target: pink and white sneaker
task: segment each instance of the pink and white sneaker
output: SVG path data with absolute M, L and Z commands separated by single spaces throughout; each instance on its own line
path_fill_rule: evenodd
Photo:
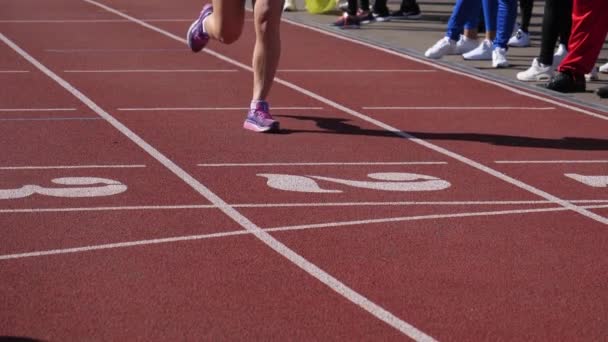
M 256 132 L 264 132 L 279 131 L 279 122 L 273 119 L 269 112 L 269 106 L 267 102 L 263 101 L 259 101 L 254 108 L 250 109 L 248 113 L 245 121 L 243 127 L 248 130 Z
M 203 20 L 208 16 L 213 13 L 213 8 L 211 4 L 206 4 L 203 8 L 198 17 L 192 24 L 189 29 L 187 33 L 187 41 L 189 46 L 193 52 L 199 52 L 205 47 L 209 40 L 209 36 L 203 29 Z

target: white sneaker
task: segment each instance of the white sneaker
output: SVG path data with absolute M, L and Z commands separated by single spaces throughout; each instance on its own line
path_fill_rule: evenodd
M 478 47 L 462 55 L 465 60 L 492 60 L 492 42 L 486 39 L 478 46 Z
M 608 73 L 608 63 L 605 64 L 599 67 L 599 71 L 602 73 Z
M 492 66 L 495 68 L 504 68 L 509 66 L 509 64 L 506 57 L 507 51 L 505 48 L 496 47 L 492 52 Z
M 454 54 L 463 54 L 468 52 L 474 49 L 478 46 L 478 43 L 476 39 L 472 39 L 467 37 L 461 34 L 460 38 L 456 44 L 456 46 Z
M 285 0 L 284 4 L 283 11 L 297 11 L 297 6 L 296 8 L 295 0 Z
M 553 61 L 552 65 L 553 69 L 557 69 L 557 68 L 561 62 L 565 57 L 567 54 L 567 47 L 563 44 L 559 44 L 558 48 L 554 54 L 553 57 Z
M 508 42 L 508 46 L 513 47 L 525 47 L 530 46 L 530 39 L 529 34 L 525 32 L 520 29 L 518 29 L 515 34 L 510 38 Z
M 425 56 L 434 59 L 438 59 L 448 54 L 453 54 L 456 47 L 456 41 L 452 40 L 448 37 L 444 37 L 427 50 L 426 49 Z
M 549 81 L 553 76 L 553 70 L 552 66 L 548 66 L 538 62 L 539 61 L 534 57 L 531 67 L 525 71 L 517 73 L 516 78 L 521 81 L 531 82 L 540 81 Z
M 599 70 L 597 66 L 594 66 L 590 73 L 589 74 L 585 74 L 585 77 L 586 81 L 595 81 L 599 80 Z

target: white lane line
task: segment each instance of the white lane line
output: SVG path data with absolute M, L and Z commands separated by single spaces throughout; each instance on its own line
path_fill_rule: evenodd
M 4 74 L 21 73 L 28 73 L 31 71 L 25 70 L 0 70 L 0 74 Z
M 97 117 L 51 117 L 47 118 L 0 118 L 0 121 L 84 121 L 97 120 L 101 120 L 101 118 Z
M 567 211 L 567 208 L 559 207 L 546 208 L 494 211 L 425 215 L 364 220 L 333 222 L 328 223 L 286 226 L 262 229 L 265 233 L 272 232 L 279 232 L 342 227 L 351 226 L 356 226 L 381 223 L 413 221 L 486 216 L 516 215 L 538 213 Z M 153 239 L 133 241 L 68 248 L 38 251 L 0 255 L 0 260 L 5 260 L 54 255 L 87 252 L 98 250 L 123 248 L 156 244 L 173 243 L 178 242 L 245 235 L 255 234 L 254 232 L 243 230 L 206 234 L 181 236 L 166 238 Z M 587 209 L 595 209 L 608 208 L 608 205 L 586 206 Z
M 76 111 L 76 108 L 0 108 L 0 112 L 45 112 L 58 111 L 56 112 L 63 111 Z
M 0 209 L 0 213 L 43 213 L 66 212 L 79 212 L 102 211 L 120 211 L 143 210 L 171 210 L 194 209 L 217 209 L 216 205 L 174 205 L 172 206 L 132 206 L 110 207 L 91 207 L 69 208 L 35 208 L 13 209 Z
M 608 163 L 608 160 L 509 160 L 511 161 L 505 160 L 500 161 L 495 161 L 495 163 L 500 164 L 597 164 Z
M 84 48 L 76 48 L 72 49 L 45 49 L 44 52 L 63 53 L 105 53 L 128 52 L 140 53 L 161 52 L 176 52 L 183 53 L 185 49 L 171 48 L 145 48 L 137 49 L 133 48 L 113 49 L 106 49 Z
M 437 72 L 437 70 L 431 69 L 279 69 L 276 71 L 281 72 L 306 73 L 430 73 Z
M 1 166 L 0 170 L 36 170 L 59 169 L 85 169 L 108 168 L 144 168 L 147 166 L 142 164 L 128 165 L 111 164 L 109 165 L 68 165 L 46 166 Z
M 17 23 L 15 24 L 23 23 L 27 24 L 32 23 L 58 24 L 77 23 L 127 23 L 131 21 L 124 19 L 63 19 L 59 19 L 53 20 L 49 19 L 33 20 L 26 20 L 0 20 L 0 23 Z M 147 22 L 192 22 L 194 19 L 141 19 Z
M 226 73 L 237 72 L 240 70 L 234 69 L 107 69 L 105 70 L 64 70 L 65 73 Z
M 151 108 L 118 108 L 117 111 L 220 111 L 224 110 L 229 111 L 239 111 L 248 110 L 248 107 L 153 107 Z M 322 107 L 301 107 L 296 106 L 292 107 L 272 107 L 273 110 L 322 110 Z
M 476 75 L 469 74 L 463 71 L 454 70 L 446 66 L 443 66 L 422 58 L 406 55 L 400 52 L 381 47 L 331 32 L 299 23 L 283 17 L 282 20 L 293 25 L 313 31 L 345 41 L 350 42 L 354 44 L 363 46 L 411 61 L 412 61 L 444 71 L 480 81 L 484 83 L 491 84 L 515 94 L 521 95 L 568 109 L 603 120 L 608 120 L 608 116 L 600 114 L 581 108 L 554 100 L 549 98 L 544 94 L 533 93 L 529 90 L 522 90 L 509 85 L 505 84 Z M 161 29 L 152 29 L 164 34 Z M 170 35 L 172 33 L 166 32 Z
M 336 109 L 386 130 L 398 136 L 446 156 L 450 157 L 483 172 L 513 185 L 521 189 L 546 199 L 603 224 L 608 226 L 608 218 L 572 204 L 556 196 L 532 186 L 464 156 L 411 135 L 385 123 L 351 109 L 322 96 L 280 78 L 276 77 L 275 82 L 308 96 Z M 82 0 L 97 6 L 149 29 L 183 44 L 187 44 L 186 40 L 158 27 L 149 24 L 93 0 Z M 608 118 L 588 111 L 584 111 L 579 108 L 565 105 L 556 101 L 547 100 L 539 96 L 533 96 L 523 91 L 516 91 L 512 88 L 498 83 L 492 82 L 496 85 L 504 89 L 535 98 L 567 108 L 571 108 L 582 112 L 608 120 Z M 203 49 L 204 52 L 226 62 L 246 70 L 253 71 L 251 67 L 214 51 L 210 49 Z M 439 68 L 437 65 L 427 62 L 423 64 Z M 472 77 L 487 82 L 482 77 Z M 404 57 L 405 56 L 392 52 L 391 54 Z M 379 49 L 387 52 L 391 50 Z M 448 67 L 443 69 L 451 71 Z M 460 73 L 468 77 L 466 73 Z M 412 60 L 419 60 L 410 58 Z
M 428 161 L 421 161 L 417 162 L 413 161 L 411 162 L 303 162 L 281 163 L 205 163 L 197 164 L 197 166 L 204 167 L 245 167 L 268 166 L 338 166 L 347 166 L 364 165 L 368 166 L 383 165 L 444 165 L 448 162 Z
M 486 206 L 513 205 L 549 205 L 554 203 L 547 201 L 539 200 L 541 201 L 419 201 L 391 202 L 338 202 L 308 203 L 266 203 L 256 204 L 252 203 L 234 204 L 229 204 L 235 208 L 302 208 L 325 207 L 359 207 L 363 206 L 372 207 L 395 206 L 461 206 L 482 205 Z M 86 207 L 64 208 L 34 208 L 12 209 L 0 209 L 0 213 L 29 213 L 78 212 L 101 211 L 121 211 L 144 210 L 172 210 L 195 209 L 217 209 L 216 205 L 173 205 L 169 206 L 128 206 L 106 207 Z M 586 204 L 608 204 L 608 199 L 604 200 L 570 200 L 568 202 Z
M 413 339 L 420 341 L 435 341 L 434 339 L 349 287 L 278 240 L 251 221 L 176 164 L 104 110 L 78 90 L 38 61 L 6 37 L 0 32 L 0 39 L 41 71 L 76 97 L 136 144 L 213 204 L 217 206 L 229 217 L 269 247 L 312 276 L 327 286 L 332 290 L 366 311 L 383 322 Z M 89 3 L 129 19 L 134 20 L 141 25 L 152 28 L 153 26 L 126 15 L 109 7 L 90 0 L 83 0 Z M 185 42 L 176 36 L 172 37 L 183 43 Z
M 464 106 L 460 107 L 452 106 L 441 107 L 437 106 L 429 106 L 425 107 L 419 106 L 414 107 L 396 106 L 387 106 L 383 107 L 362 107 L 363 109 L 372 110 L 540 110 L 538 111 L 553 110 L 557 107 L 524 107 L 502 106 L 492 106 L 480 107 Z

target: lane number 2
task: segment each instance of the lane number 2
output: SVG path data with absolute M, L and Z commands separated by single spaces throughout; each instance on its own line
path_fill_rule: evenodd
M 52 183 L 71 187 L 58 187 L 48 188 L 37 185 L 25 185 L 20 188 L 14 189 L 0 189 L 0 199 L 17 199 L 27 197 L 36 194 L 47 196 L 58 197 L 76 198 L 81 197 L 94 197 L 109 196 L 121 193 L 127 190 L 127 186 L 117 181 L 109 179 L 93 177 L 65 177 L 61 178 L 56 178 L 51 181 Z
M 341 193 L 342 190 L 322 188 L 317 182 L 317 180 L 336 184 L 340 184 L 356 188 L 384 191 L 404 192 L 419 191 L 434 191 L 446 189 L 452 185 L 449 182 L 432 176 L 410 173 L 401 173 L 390 172 L 386 173 L 370 173 L 367 176 L 374 181 L 365 181 L 344 179 L 310 175 L 304 176 L 281 174 L 258 174 L 258 176 L 267 178 L 267 185 L 272 188 L 287 191 L 314 193 Z

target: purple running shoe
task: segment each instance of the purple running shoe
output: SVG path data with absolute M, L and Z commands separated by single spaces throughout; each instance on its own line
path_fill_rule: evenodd
M 187 39 L 188 45 L 193 52 L 199 52 L 205 47 L 209 40 L 209 35 L 204 32 L 202 24 L 204 19 L 212 13 L 213 13 L 213 8 L 211 4 L 206 4 L 203 8 L 199 16 L 192 24 L 189 29 L 187 33 Z
M 248 114 L 243 126 L 245 129 L 250 130 L 256 132 L 262 132 L 279 131 L 279 122 L 273 119 L 269 112 L 269 107 L 267 102 L 261 101 L 257 103 L 256 107 L 249 110 Z

